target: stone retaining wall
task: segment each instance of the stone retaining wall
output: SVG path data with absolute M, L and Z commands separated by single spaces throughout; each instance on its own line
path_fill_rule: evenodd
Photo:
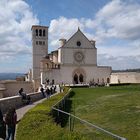
M 11 96 L 13 97 L 8 97 L 0 99 L 0 107 L 3 113 L 5 113 L 8 109 L 10 107 L 15 107 L 16 109 L 20 107 L 25 105 L 25 102 L 22 101 L 22 97 L 20 96 Z M 43 98 L 42 94 L 39 92 L 34 92 L 36 93 L 31 93 L 26 95 L 30 95 L 31 99 L 31 102 L 34 102 Z
M 25 93 L 30 93 L 34 92 L 33 83 L 33 82 L 20 81 L 10 80 L 3 80 L 5 81 L 0 81 L 0 96 L 1 98 L 5 97 L 9 97 L 16 96 L 20 88 L 23 88 Z

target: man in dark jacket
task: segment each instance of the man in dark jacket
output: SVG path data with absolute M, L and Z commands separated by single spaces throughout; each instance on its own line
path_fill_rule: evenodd
M 5 119 L 6 124 L 8 128 L 8 135 L 6 139 L 6 140 L 10 140 L 11 137 L 11 140 L 14 140 L 15 131 L 16 127 L 17 120 L 17 116 L 15 108 L 10 108 L 7 113 Z
M 1 108 L 0 111 L 0 138 L 4 139 L 5 140 L 6 136 L 6 125 L 4 121 L 3 120 L 3 115 L 1 111 Z

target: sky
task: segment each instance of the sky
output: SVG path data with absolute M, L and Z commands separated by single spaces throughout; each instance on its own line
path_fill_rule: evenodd
M 140 0 L 58 0 L 0 0 L 0 66 L 0 72 L 19 72 L 26 73 L 32 66 L 32 54 L 31 33 L 31 29 L 32 25 L 41 25 L 49 27 L 48 40 L 49 38 L 49 51 L 56 50 L 59 46 L 60 48 L 59 41 L 60 38 L 64 38 L 69 39 L 77 30 L 79 26 L 81 30 L 90 40 L 96 40 L 97 56 L 98 65 L 111 66 L 113 70 L 127 69 L 140 68 Z

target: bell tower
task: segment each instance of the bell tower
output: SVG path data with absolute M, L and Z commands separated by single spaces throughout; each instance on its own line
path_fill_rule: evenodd
M 35 83 L 38 82 L 36 83 L 40 84 L 40 62 L 42 58 L 48 54 L 48 27 L 46 26 L 33 25 L 31 29 L 32 31 L 32 60 L 33 58 L 32 63 L 32 77 Z

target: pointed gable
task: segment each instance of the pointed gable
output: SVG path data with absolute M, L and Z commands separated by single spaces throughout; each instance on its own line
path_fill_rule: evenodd
M 95 41 L 91 40 L 93 41 L 89 41 L 87 37 L 83 34 L 81 30 L 78 28 L 77 32 L 63 45 L 63 47 L 76 48 L 95 48 Z

